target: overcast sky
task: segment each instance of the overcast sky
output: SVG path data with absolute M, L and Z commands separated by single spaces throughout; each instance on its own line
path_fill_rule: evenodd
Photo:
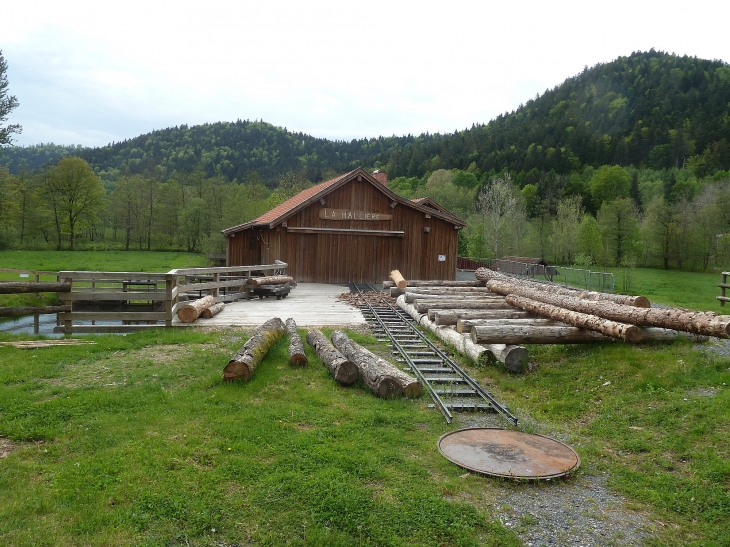
M 636 51 L 659 50 L 730 62 L 730 43 L 726 31 L 730 1 L 646 2 L 641 0 L 604 2 L 486 1 L 309 1 L 283 2 L 267 1 L 83 2 L 73 0 L 45 2 L 28 0 L 3 6 L 0 46 L 8 66 L 9 92 L 20 101 L 7 123 L 19 123 L 24 127 L 14 144 L 27 145 L 46 142 L 99 146 L 170 126 L 254 118 L 320 137 L 339 139 L 452 131 L 488 121 L 589 67 Z

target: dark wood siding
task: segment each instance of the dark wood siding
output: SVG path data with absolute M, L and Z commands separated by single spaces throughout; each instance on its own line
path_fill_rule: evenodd
M 250 237 L 260 229 L 239 231 L 229 242 L 229 265 L 271 263 L 277 259 L 289 263 L 289 273 L 299 282 L 345 283 L 352 282 L 371 282 L 378 283 L 387 278 L 390 270 L 399 269 L 407 279 L 455 279 L 458 232 L 452 223 L 436 218 L 427 218 L 424 212 L 400 203 L 394 208 L 389 207 L 391 199 L 370 182 L 354 179 L 325 195 L 325 206 L 317 202 L 301 210 L 286 220 L 287 227 L 262 228 L 256 241 L 259 249 L 249 249 Z M 340 220 L 320 219 L 319 215 L 322 208 L 343 209 L 393 215 L 391 220 L 370 221 L 366 220 Z M 305 233 L 289 231 L 289 228 L 353 229 L 404 232 L 403 236 L 397 237 L 375 234 L 362 235 L 329 233 Z M 445 255 L 446 261 L 438 261 L 439 255 Z M 424 227 L 429 227 L 431 232 L 424 232 Z

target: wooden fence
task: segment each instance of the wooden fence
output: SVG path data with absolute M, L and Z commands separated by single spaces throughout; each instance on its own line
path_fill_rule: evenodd
M 725 302 L 730 301 L 730 297 L 726 297 L 726 289 L 730 288 L 730 284 L 727 283 L 727 279 L 730 274 L 730 272 L 722 272 L 722 282 L 717 284 L 719 288 L 720 286 L 721 291 L 721 295 L 716 297 L 720 302 L 720 306 L 724 306 Z
M 58 315 L 59 320 L 54 332 L 67 334 L 76 333 L 113 333 L 136 331 L 150 328 L 171 327 L 177 310 L 184 302 L 210 294 L 219 302 L 228 302 L 251 297 L 247 281 L 255 274 L 271 275 L 285 273 L 288 265 L 277 260 L 274 264 L 245 266 L 177 269 L 166 273 L 90 271 L 62 271 L 57 273 L 58 282 L 62 283 L 64 291 L 58 293 L 65 311 Z

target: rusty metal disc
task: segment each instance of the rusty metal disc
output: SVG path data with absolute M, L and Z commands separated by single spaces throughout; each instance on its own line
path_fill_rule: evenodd
M 545 436 L 495 428 L 469 428 L 450 432 L 439 438 L 438 445 L 439 451 L 448 459 L 457 465 L 474 472 L 499 477 L 530 480 L 555 478 L 564 476 L 578 469 L 580 462 L 578 454 L 570 447 L 563 443 Z

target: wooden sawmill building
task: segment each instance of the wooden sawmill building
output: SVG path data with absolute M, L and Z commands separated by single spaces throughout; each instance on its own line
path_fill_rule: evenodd
M 378 283 L 387 278 L 391 270 L 398 268 L 407 279 L 437 279 L 450 280 L 455 279 L 458 231 L 467 224 L 429 198 L 410 200 L 397 195 L 387 187 L 387 174 L 376 172 L 371 174 L 360 168 L 303 191 L 252 221 L 222 230 L 227 239 L 226 262 L 227 266 L 271 264 L 278 260 L 288 263 L 287 273 L 298 282 L 333 283 L 367 282 Z

